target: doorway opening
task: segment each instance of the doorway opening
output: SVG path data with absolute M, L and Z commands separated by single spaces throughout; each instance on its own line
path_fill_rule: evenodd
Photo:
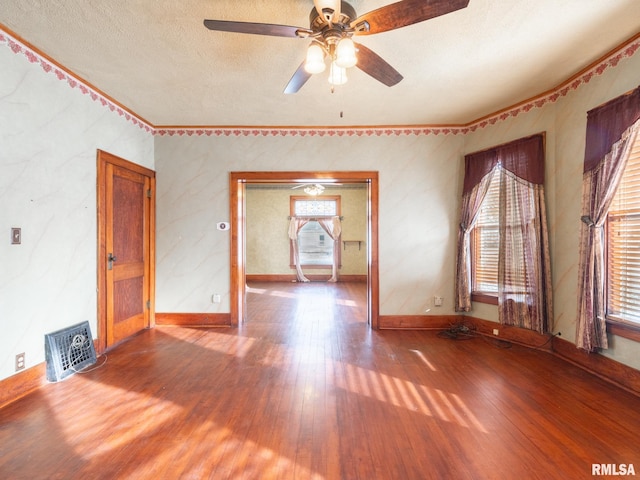
M 366 186 L 367 220 L 367 238 L 362 248 L 366 248 L 367 266 L 367 323 L 373 328 L 378 329 L 379 304 L 378 239 L 378 172 L 370 171 L 328 171 L 324 172 L 230 172 L 231 240 L 231 249 L 230 310 L 231 324 L 237 326 L 247 319 L 246 282 L 246 190 L 248 184 L 308 184 L 315 184 L 319 182 L 334 182 L 344 184 L 362 184 Z

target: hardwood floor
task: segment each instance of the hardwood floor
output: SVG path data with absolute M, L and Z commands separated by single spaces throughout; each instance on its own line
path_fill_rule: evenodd
M 450 340 L 427 331 L 371 331 L 365 323 L 365 284 L 253 284 L 248 293 L 249 320 L 238 329 L 161 327 L 141 334 L 108 353 L 108 362 L 101 368 L 49 385 L 0 410 L 0 479 L 204 479 L 312 479 L 576 479 L 592 477 L 592 464 L 632 464 L 640 475 L 640 399 L 549 354 L 518 347 L 505 348 L 489 339 Z

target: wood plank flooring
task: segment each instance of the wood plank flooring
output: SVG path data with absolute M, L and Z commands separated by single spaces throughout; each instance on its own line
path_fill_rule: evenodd
M 426 331 L 371 331 L 365 323 L 365 284 L 291 283 L 252 284 L 248 292 L 249 320 L 238 329 L 163 327 L 144 332 L 110 352 L 104 367 L 47 386 L 0 410 L 0 478 L 5 479 L 451 479 L 592 479 L 592 464 L 632 464 L 640 475 L 640 399 L 551 355 L 516 346 L 507 348 L 488 339 L 450 340 Z

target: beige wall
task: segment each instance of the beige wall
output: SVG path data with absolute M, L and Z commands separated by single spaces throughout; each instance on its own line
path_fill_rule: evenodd
M 453 314 L 453 278 L 459 195 L 462 178 L 461 152 L 464 140 L 463 135 L 410 135 L 372 136 L 156 136 L 156 167 L 158 187 L 157 210 L 157 312 L 228 312 L 230 281 L 229 261 L 230 249 L 229 232 L 216 231 L 215 222 L 229 220 L 229 171 L 379 171 L 379 242 L 380 314 L 419 315 L 430 309 L 432 313 Z M 444 296 L 444 306 L 433 310 L 434 295 Z M 211 296 L 215 292 L 222 293 L 223 303 L 211 304 Z
M 153 135 L 101 103 L 102 97 L 92 98 L 69 86 L 66 79 L 47 72 L 37 63 L 32 63 L 0 42 L 0 380 L 15 374 L 15 354 L 25 353 L 26 368 L 44 362 L 44 334 L 88 320 L 93 334 L 97 337 L 97 282 L 96 150 L 102 149 L 149 168 L 154 168 Z M 22 244 L 12 246 L 9 241 L 11 227 L 22 228 Z
M 14 355 L 26 351 L 27 367 L 44 362 L 43 334 L 87 319 L 96 328 L 96 149 L 102 149 L 157 170 L 156 308 L 158 312 L 229 312 L 229 232 L 216 230 L 216 222 L 229 220 L 229 171 L 379 171 L 379 241 L 380 315 L 453 314 L 455 255 L 464 154 L 545 130 L 547 137 L 547 192 L 555 307 L 554 324 L 566 340 L 574 341 L 577 291 L 577 254 L 586 111 L 637 86 L 640 82 L 640 53 L 624 59 L 554 102 L 465 133 L 300 136 L 296 135 L 176 135 L 154 136 L 115 108 L 106 106 L 4 45 L 0 45 L 0 192 L 0 235 L 16 226 L 23 228 L 23 245 L 15 246 L 0 242 L 0 333 L 0 380 L 14 374 Z M 614 336 L 605 355 L 640 370 L 640 344 Z M 472 315 L 496 320 L 495 308 L 474 304 Z M 434 294 L 445 297 L 443 307 L 433 307 Z M 212 293 L 221 293 L 224 302 L 211 304 Z
M 292 190 L 290 186 L 273 187 L 269 188 L 262 185 L 257 189 L 247 185 L 246 198 L 246 274 L 296 274 L 290 267 L 290 253 L 288 232 L 290 209 L 290 196 L 295 195 L 304 195 L 301 189 Z M 350 244 L 344 248 L 340 245 L 341 251 L 342 267 L 338 273 L 345 275 L 367 275 L 366 253 L 367 219 L 367 189 L 363 186 L 354 187 L 346 185 L 338 188 L 326 188 L 323 195 L 337 195 L 341 196 L 342 232 L 342 240 L 363 240 L 362 246 Z M 305 273 L 315 274 L 328 272 L 321 270 L 304 268 Z

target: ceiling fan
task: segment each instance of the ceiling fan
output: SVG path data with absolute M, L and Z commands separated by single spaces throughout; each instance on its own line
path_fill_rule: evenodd
M 215 20 L 204 20 L 204 24 L 209 30 L 284 37 L 311 39 L 306 58 L 294 73 L 284 90 L 285 94 L 297 93 L 313 74 L 320 73 L 326 69 L 326 60 L 329 64 L 329 82 L 334 86 L 347 82 L 346 69 L 355 66 L 385 85 L 392 86 L 403 80 L 403 76 L 377 54 L 363 45 L 353 42 L 352 37 L 358 35 L 367 35 L 381 33 L 417 23 L 467 7 L 469 0 L 402 0 L 358 16 L 352 6 L 345 1 L 335 0 L 314 0 L 314 7 L 310 12 L 310 28 L 274 24 Z
M 340 186 L 344 184 L 340 183 L 331 183 L 327 184 L 317 183 L 307 184 L 309 183 L 305 183 L 294 186 L 290 189 L 295 189 L 304 188 L 304 192 L 309 195 L 314 196 L 321 195 L 324 191 L 326 185 L 330 187 L 333 186 Z

